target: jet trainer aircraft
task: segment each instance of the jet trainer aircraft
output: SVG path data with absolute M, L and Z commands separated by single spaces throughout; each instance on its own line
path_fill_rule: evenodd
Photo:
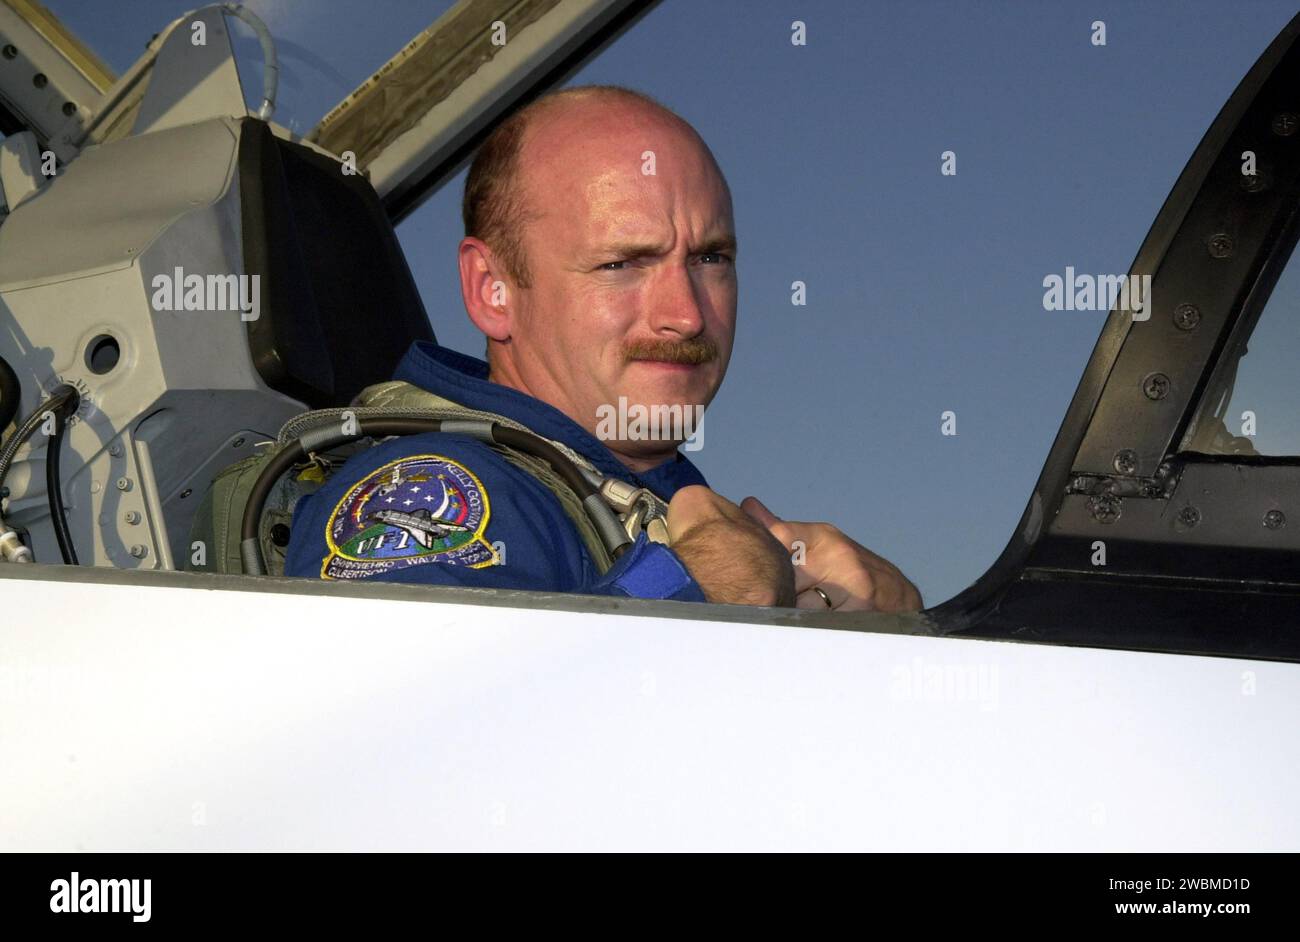
M 1281 31 L 1221 110 L 1164 204 L 1131 269 L 1152 285 L 1144 319 L 1111 313 L 1010 544 L 984 576 L 957 597 L 917 615 L 842 614 L 381 583 L 300 581 L 271 576 L 290 518 L 282 487 L 392 431 L 372 425 L 345 439 L 322 436 L 362 389 L 384 381 L 411 342 L 434 334 L 392 228 L 457 171 L 502 117 L 564 79 L 655 5 L 634 0 L 464 0 L 419 35 L 304 136 L 276 124 L 276 40 L 256 16 L 232 3 L 202 7 L 164 27 L 120 77 L 34 0 L 0 0 L 0 435 L 0 769 L 2 849 L 511 846 L 1296 849 L 1300 834 L 1286 786 L 1300 769 L 1293 733 L 1300 684 L 1300 464 L 1257 454 L 1225 431 L 1220 411 L 1255 323 L 1300 234 L 1300 17 Z M 245 533 L 194 535 L 222 472 L 253 465 L 268 449 L 287 456 L 250 501 Z M 256 113 L 248 113 L 229 35 L 232 16 L 257 30 L 266 64 Z M 655 512 L 643 495 L 620 494 L 579 466 L 574 487 L 590 487 L 614 528 Z M 430 510 L 374 512 L 424 545 L 461 528 Z M 357 309 L 386 310 L 386 331 L 349 331 Z M 518 22 L 507 45 L 490 41 L 496 21 Z M 1258 155 L 1259 179 L 1240 176 L 1242 151 Z M 1097 540 L 1111 546 L 1111 565 L 1088 565 Z M 407 485 L 395 472 L 380 494 Z

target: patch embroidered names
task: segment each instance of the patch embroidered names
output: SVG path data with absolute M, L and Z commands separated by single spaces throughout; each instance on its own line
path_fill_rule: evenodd
M 321 568 L 322 579 L 355 579 L 430 563 L 480 568 L 499 564 L 500 558 L 483 536 L 489 517 L 488 496 L 480 480 L 462 464 L 441 455 L 427 454 L 401 458 L 378 468 L 350 488 L 334 509 L 326 524 L 326 539 L 330 552 Z

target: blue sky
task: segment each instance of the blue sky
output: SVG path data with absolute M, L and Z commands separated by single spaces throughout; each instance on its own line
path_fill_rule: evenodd
M 784 518 L 827 520 L 901 566 L 934 605 L 973 582 L 1001 552 L 1018 521 L 1105 317 L 1102 313 L 1044 310 L 1042 281 L 1050 273 L 1124 273 L 1179 172 L 1233 87 L 1296 9 L 1284 2 L 832 2 L 828 0 L 666 0 L 573 79 L 627 85 L 654 95 L 695 125 L 714 151 L 734 192 L 739 241 L 740 314 L 736 349 L 727 380 L 708 415 L 704 449 L 692 455 L 718 491 L 736 501 L 753 493 Z M 265 0 L 249 4 L 267 20 L 281 48 L 282 94 L 276 120 L 302 132 L 451 3 L 412 0 Z M 483 343 L 462 310 L 455 270 L 462 174 L 397 229 L 440 341 L 480 356 Z M 194 4 L 167 0 L 47 0 L 47 5 L 119 72 L 136 58 L 151 35 Z M 249 99 L 260 83 L 256 42 L 239 45 Z M 1276 372 L 1266 370 L 1251 394 L 1269 400 Z M 791 306 L 791 282 L 807 283 L 807 306 Z M 1090 44 L 1092 21 L 1106 22 L 1107 46 Z M 955 151 L 957 175 L 940 175 L 940 154 Z M 793 20 L 806 23 L 807 46 L 790 44 Z M 956 412 L 957 435 L 941 435 L 943 412 Z

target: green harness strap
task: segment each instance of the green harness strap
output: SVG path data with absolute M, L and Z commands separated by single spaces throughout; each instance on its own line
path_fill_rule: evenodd
M 364 389 L 348 408 L 317 410 L 297 416 L 287 422 L 273 445 L 220 471 L 199 506 L 192 526 L 185 568 L 192 571 L 243 573 L 239 540 L 243 512 L 254 484 L 267 462 L 303 431 L 330 421 L 342 422 L 348 412 L 357 418 L 406 416 L 439 419 L 474 419 L 492 421 L 527 432 L 532 430 L 514 420 L 490 412 L 469 409 L 450 400 L 403 381 L 388 381 Z M 317 461 L 293 467 L 272 489 L 259 525 L 259 537 L 268 575 L 283 576 L 288 529 L 298 500 L 318 489 L 342 461 L 365 446 L 351 445 L 316 457 Z M 555 495 L 580 536 L 599 573 L 604 574 L 612 566 L 612 559 L 576 494 L 544 461 L 503 446 L 491 445 L 505 460 L 533 476 Z M 590 464 L 570 450 L 564 449 L 581 464 Z

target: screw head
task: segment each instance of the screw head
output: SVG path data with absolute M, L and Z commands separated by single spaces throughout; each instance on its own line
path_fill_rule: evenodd
M 1157 372 L 1148 375 L 1143 381 L 1143 389 L 1145 396 L 1153 401 L 1163 399 L 1168 393 L 1172 382 L 1165 374 Z
M 282 523 L 276 523 L 270 529 L 270 536 L 273 543 L 279 547 L 284 547 L 289 544 L 291 532 L 289 527 Z
M 1119 474 L 1130 475 L 1136 473 L 1138 466 L 1138 457 L 1136 451 L 1132 449 L 1123 449 L 1116 453 L 1113 463 L 1115 469 Z
M 120 457 L 123 453 L 123 449 L 121 445 L 116 443 L 109 446 L 109 454 L 113 457 Z
M 126 477 L 121 477 L 114 483 L 118 490 L 123 491 L 129 491 L 132 486 L 132 480 Z
M 131 556 L 138 559 L 142 559 L 147 555 L 148 551 L 146 546 L 140 544 L 136 544 L 131 546 L 129 551 Z
M 1100 494 L 1089 498 L 1088 505 L 1090 512 L 1096 521 L 1103 524 L 1109 524 L 1118 520 L 1122 512 L 1122 502 L 1120 498 L 1112 494 Z
M 70 117 L 76 113 L 78 107 L 72 102 L 65 102 L 62 106 L 62 113 L 66 116 Z
M 39 89 L 43 89 L 48 83 L 47 77 L 42 73 L 37 73 L 33 76 L 32 81 L 34 86 Z
M 14 45 L 10 44 L 6 44 L 1 52 L 5 58 L 11 60 L 17 57 L 18 51 Z
M 1280 113 L 1273 118 L 1272 123 L 1272 129 L 1275 134 L 1279 136 L 1292 136 L 1300 126 L 1300 122 L 1294 113 Z
M 1199 524 L 1201 517 L 1199 510 L 1193 506 L 1189 505 L 1184 507 L 1180 510 L 1178 518 L 1181 523 L 1189 528 L 1197 526 Z
M 1271 530 L 1277 530 L 1283 528 L 1286 524 L 1286 518 L 1283 512 L 1276 509 L 1268 511 L 1264 516 L 1263 521 L 1265 527 Z
M 180 499 L 185 499 L 192 495 L 192 489 L 188 488 L 179 494 Z
M 1199 324 L 1201 317 L 1199 310 L 1194 304 L 1185 303 L 1177 306 L 1174 312 L 1173 319 L 1176 326 L 1181 330 L 1188 331 L 1195 329 Z
M 243 446 L 245 442 L 245 440 L 242 436 L 233 441 L 232 446 L 233 448 L 237 449 Z
M 1211 237 L 1208 243 L 1208 250 L 1211 257 L 1222 259 L 1230 257 L 1233 253 L 1234 245 L 1232 238 L 1228 235 L 1224 233 L 1217 233 Z
M 141 516 L 139 512 L 135 511 L 129 511 L 124 516 L 125 522 L 132 525 L 140 523 Z
M 1269 188 L 1269 181 L 1264 173 L 1258 171 L 1253 174 L 1242 174 L 1240 184 L 1243 190 L 1250 193 L 1259 193 Z

